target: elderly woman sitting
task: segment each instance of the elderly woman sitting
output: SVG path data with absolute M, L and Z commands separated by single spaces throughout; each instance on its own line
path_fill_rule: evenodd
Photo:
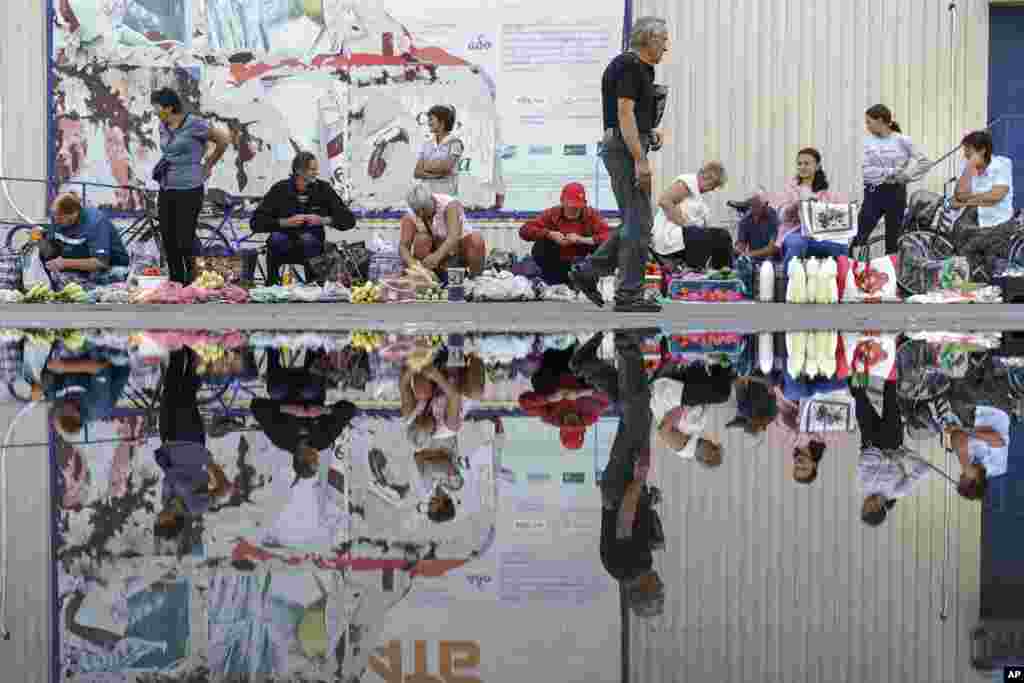
M 399 252 L 406 266 L 417 264 L 443 275 L 446 267 L 466 267 L 472 277 L 482 272 L 486 256 L 486 245 L 475 229 L 466 224 L 463 205 L 451 196 L 433 193 L 425 184 L 417 183 L 412 187 L 407 196 L 409 212 L 401 218 Z
M 652 233 L 651 248 L 662 257 L 683 258 L 690 267 L 702 269 L 710 262 L 715 267 L 725 267 L 731 264 L 732 250 L 732 239 L 726 230 L 705 227 L 711 211 L 704 200 L 704 195 L 720 188 L 726 183 L 727 177 L 725 169 L 719 161 L 709 161 L 695 174 L 683 174 L 676 177 L 671 186 L 660 195 Z

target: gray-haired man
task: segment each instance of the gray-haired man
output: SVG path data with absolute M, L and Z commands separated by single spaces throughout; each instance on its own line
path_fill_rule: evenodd
M 659 91 L 654 82 L 654 66 L 660 62 L 670 46 L 666 20 L 646 16 L 636 21 L 631 32 L 631 50 L 616 57 L 607 67 L 602 78 L 603 119 L 605 128 L 603 158 L 622 217 L 622 225 L 602 247 L 571 271 L 570 278 L 574 286 L 599 307 L 605 304 L 597 286 L 600 278 L 619 269 L 620 282 L 615 297 L 615 310 L 621 312 L 659 312 L 661 308 L 657 301 L 646 294 L 642 285 L 653 224 L 652 191 L 652 169 L 647 156 L 652 147 L 660 145 L 659 135 L 655 130 L 660 119 Z

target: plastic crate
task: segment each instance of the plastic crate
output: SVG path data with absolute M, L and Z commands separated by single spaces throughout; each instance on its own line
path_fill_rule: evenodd
M 699 279 L 694 279 L 683 276 L 674 276 L 670 281 L 667 294 L 668 298 L 673 301 L 714 302 L 740 301 L 746 299 L 743 283 L 738 279 L 721 280 Z
M 669 353 L 673 356 L 678 356 L 686 354 L 704 354 L 708 353 L 733 354 L 743 353 L 745 342 L 745 336 L 739 333 L 719 332 L 709 332 L 707 333 L 694 333 L 678 335 L 673 335 L 668 339 Z
M 22 280 L 22 267 L 23 261 L 21 255 L 17 252 L 4 250 L 0 252 L 0 288 L 7 289 L 20 289 Z
M 1018 277 L 998 276 L 992 279 L 992 284 L 1001 288 L 1004 303 L 1024 303 L 1024 277 Z
M 368 277 L 370 281 L 376 282 L 386 278 L 400 275 L 404 269 L 402 258 L 398 254 L 388 253 L 373 253 L 370 258 Z

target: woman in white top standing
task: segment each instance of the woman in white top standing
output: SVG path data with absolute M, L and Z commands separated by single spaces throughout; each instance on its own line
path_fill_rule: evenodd
M 891 110 L 883 104 L 876 104 L 865 111 L 866 136 L 864 140 L 863 172 L 864 188 L 864 199 L 859 213 L 858 234 L 854 244 L 864 244 L 880 219 L 885 217 L 885 238 L 886 254 L 897 254 L 903 217 L 907 206 L 907 183 L 919 180 L 930 167 L 928 160 L 918 150 L 909 137 L 903 134 L 899 125 L 894 121 Z
M 431 135 L 431 139 L 425 141 L 420 150 L 414 176 L 430 188 L 432 192 L 454 197 L 458 195 L 458 166 L 464 151 L 463 143 L 452 135 L 456 120 L 456 109 L 449 105 L 437 105 L 428 110 L 428 124 Z

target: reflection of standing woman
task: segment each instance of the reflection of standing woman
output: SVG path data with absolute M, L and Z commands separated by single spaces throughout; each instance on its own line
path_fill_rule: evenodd
M 865 125 L 868 133 L 864 141 L 863 173 L 864 187 L 864 197 L 859 216 L 856 243 L 864 244 L 880 219 L 885 217 L 885 234 L 886 254 L 895 254 L 898 250 L 898 242 L 907 201 L 907 184 L 920 179 L 929 168 L 929 162 L 918 150 L 910 138 L 902 133 L 900 127 L 893 119 L 892 113 L 886 105 L 877 104 L 866 110 Z
M 229 138 L 226 132 L 210 125 L 207 120 L 197 115 L 183 113 L 181 99 L 173 89 L 163 88 L 153 93 L 151 101 L 160 120 L 159 132 L 162 157 L 154 169 L 153 178 L 160 184 L 159 203 L 159 219 L 162 242 L 168 262 L 169 274 L 172 281 L 187 284 L 192 280 L 192 264 L 198 217 L 203 201 L 205 183 L 228 146 Z M 212 141 L 216 146 L 204 160 L 207 144 Z
M 459 162 L 464 151 L 463 143 L 457 138 L 452 137 L 456 118 L 455 108 L 448 105 L 437 105 L 428 110 L 428 124 L 432 139 L 426 140 L 420 150 L 414 176 L 430 188 L 432 192 L 453 196 L 458 196 L 458 184 Z

